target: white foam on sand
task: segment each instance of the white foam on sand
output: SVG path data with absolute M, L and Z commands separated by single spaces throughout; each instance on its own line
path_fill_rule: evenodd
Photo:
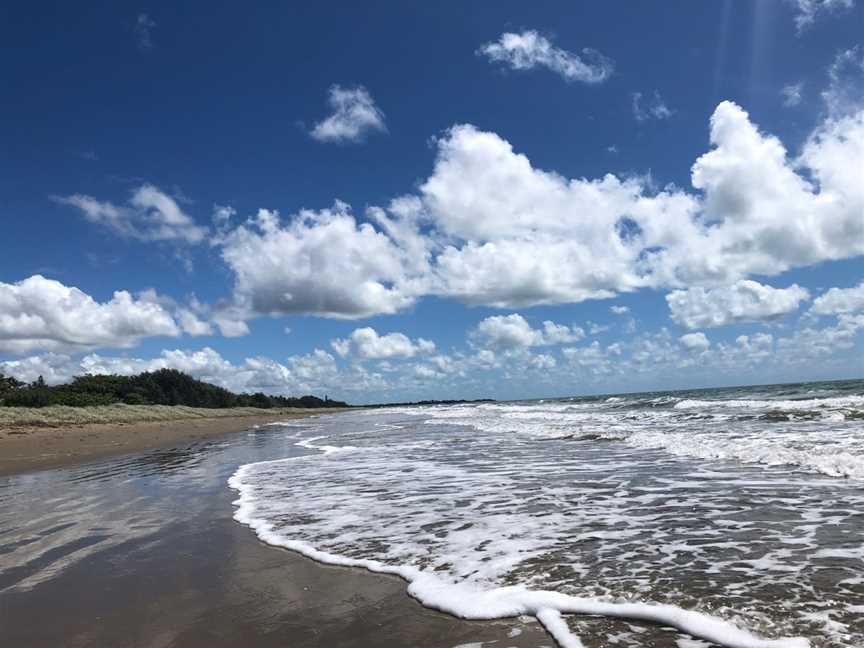
M 518 538 L 508 549 L 516 552 L 512 557 L 499 556 L 494 566 L 476 564 L 474 569 L 487 572 L 480 578 L 465 579 L 458 576 L 460 564 L 455 561 L 450 572 L 435 571 L 412 564 L 385 562 L 376 558 L 353 556 L 320 549 L 311 543 L 291 536 L 291 529 L 276 522 L 270 504 L 255 477 L 263 474 L 265 482 L 271 469 L 289 468 L 285 462 L 299 462 L 327 455 L 319 455 L 243 465 L 229 480 L 229 486 L 239 492 L 234 519 L 252 528 L 261 540 L 269 544 L 295 551 L 321 563 L 366 569 L 372 572 L 399 576 L 408 582 L 408 593 L 426 606 L 464 619 L 483 620 L 530 615 L 536 617 L 562 648 L 584 648 L 579 638 L 572 633 L 562 615 L 571 614 L 593 615 L 647 621 L 676 628 L 690 635 L 730 648 L 809 648 L 809 641 L 801 637 L 773 639 L 762 638 L 723 619 L 671 605 L 658 603 L 609 601 L 591 597 L 576 596 L 552 590 L 531 589 L 522 585 L 495 586 L 490 583 L 493 572 L 505 572 L 525 559 Z M 346 449 L 323 445 L 323 452 L 352 452 Z M 418 469 L 406 463 L 404 479 L 411 479 L 411 471 Z M 344 528 L 350 528 L 357 521 L 341 519 Z M 537 531 L 542 533 L 542 519 Z M 330 511 L 321 511 L 320 515 L 328 515 Z M 378 520 L 368 520 L 372 525 Z

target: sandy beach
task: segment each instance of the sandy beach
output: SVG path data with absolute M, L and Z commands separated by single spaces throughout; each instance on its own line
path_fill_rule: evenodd
M 205 439 L 248 429 L 256 425 L 332 412 L 327 410 L 299 409 L 295 411 L 272 413 L 262 409 L 262 414 L 225 416 L 216 411 L 212 417 L 183 418 L 171 420 L 73 424 L 64 424 L 61 417 L 47 425 L 19 424 L 13 425 L 0 421 L 0 475 L 8 475 L 35 469 L 68 465 L 103 457 L 119 455 L 172 445 L 178 443 Z M 155 410 L 172 409 L 149 406 Z
M 276 416 L 88 427 L 71 430 L 40 429 L 21 436 L 5 432 L 0 440 L 5 476 L 0 476 L 0 552 L 0 645 L 55 646 L 256 646 L 329 647 L 425 646 L 443 648 L 491 643 L 503 647 L 551 646 L 550 639 L 534 620 L 516 619 L 485 623 L 464 621 L 425 608 L 407 595 L 405 581 L 360 570 L 321 565 L 302 556 L 261 543 L 249 529 L 232 520 L 234 493 L 224 483 L 240 462 L 290 455 L 291 444 L 283 440 L 285 428 L 267 426 L 250 429 Z

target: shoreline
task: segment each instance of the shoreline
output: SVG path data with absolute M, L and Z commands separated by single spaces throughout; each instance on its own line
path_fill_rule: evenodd
M 263 446 L 246 435 L 224 448 L 218 443 L 256 424 L 329 413 L 316 410 L 277 415 L 168 421 L 152 424 L 87 426 L 73 429 L 38 429 L 34 432 L 78 437 L 95 428 L 100 435 L 123 434 L 139 427 L 148 444 L 181 448 L 174 462 L 147 461 L 148 451 L 136 452 L 129 443 L 107 449 L 108 462 L 85 463 L 98 455 L 72 455 L 59 459 L 72 470 L 46 470 L 4 478 L 9 525 L 0 534 L 0 541 L 14 548 L 9 557 L 17 567 L 0 572 L 0 645 L 56 646 L 127 645 L 132 647 L 173 644 L 190 648 L 253 645 L 263 648 L 299 647 L 372 648 L 382 645 L 433 648 L 474 648 L 488 644 L 511 648 L 547 648 L 554 644 L 543 628 L 530 616 L 472 622 L 426 607 L 409 595 L 403 578 L 318 562 L 300 553 L 262 542 L 251 528 L 234 520 L 236 492 L 224 483 L 239 463 L 281 456 L 295 441 L 265 430 L 254 436 L 273 443 Z M 185 450 L 183 441 L 207 437 L 217 442 L 212 450 L 199 442 Z M 0 429 L 0 459 L 7 459 L 7 429 Z M 125 454 L 139 460 L 110 461 L 110 456 Z M 168 436 L 157 435 L 158 427 L 166 428 Z M 5 461 L 0 461 L 0 471 L 9 471 Z M 26 492 L 29 503 L 18 507 Z
M 121 422 L 47 426 L 7 426 L 0 423 L 0 477 L 37 470 L 67 466 L 102 458 L 138 452 L 245 431 L 257 425 L 324 414 L 332 414 L 345 410 L 333 408 L 329 409 L 300 409 L 294 411 L 265 414 L 184 418 L 156 421 Z

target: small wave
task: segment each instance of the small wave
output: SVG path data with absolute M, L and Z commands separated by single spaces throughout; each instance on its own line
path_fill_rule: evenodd
M 358 448 L 351 446 L 336 446 L 314 443 L 317 441 L 327 438 L 327 435 L 323 435 L 301 440 L 293 445 L 305 448 L 318 450 L 325 454 L 329 454 L 357 450 Z
M 839 397 L 816 399 L 786 400 L 706 400 L 688 399 L 682 400 L 674 405 L 675 409 L 735 408 L 740 409 L 770 409 L 782 411 L 797 411 L 835 409 L 859 409 L 864 408 L 864 396 L 845 396 Z
M 630 446 L 647 449 L 662 449 L 675 455 L 711 460 L 731 461 L 772 466 L 792 466 L 810 472 L 836 477 L 864 480 L 864 456 L 844 449 L 842 445 L 824 446 L 812 438 L 802 437 L 781 438 L 776 436 L 742 438 L 686 432 L 646 431 L 636 431 L 629 434 L 602 435 L 605 437 L 622 440 Z
M 260 502 L 255 493 L 255 485 L 245 480 L 258 466 L 270 466 L 292 460 L 286 459 L 243 465 L 229 480 L 229 486 L 239 492 L 234 519 L 252 528 L 261 540 L 269 544 L 295 551 L 321 563 L 365 569 L 372 572 L 398 576 L 408 582 L 408 593 L 426 607 L 466 619 L 485 620 L 531 615 L 536 618 L 562 648 L 575 648 L 583 645 L 563 620 L 562 614 L 577 614 L 646 621 L 670 626 L 688 634 L 731 648 L 810 648 L 810 642 L 804 637 L 765 639 L 720 618 L 671 605 L 657 603 L 604 601 L 596 598 L 575 596 L 549 590 L 534 590 L 520 585 L 484 588 L 465 582 L 453 582 L 438 574 L 407 564 L 387 564 L 377 559 L 353 557 L 322 550 L 308 542 L 290 537 L 283 533 L 258 510 Z

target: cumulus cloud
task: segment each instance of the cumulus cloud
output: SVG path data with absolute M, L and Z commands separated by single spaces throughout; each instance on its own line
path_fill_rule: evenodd
M 648 100 L 643 102 L 643 94 L 640 92 L 635 92 L 631 94 L 631 105 L 634 118 L 638 121 L 642 122 L 650 119 L 661 120 L 670 118 L 675 112 L 668 107 L 658 91 L 655 90 L 653 94 Z
M 781 90 L 782 102 L 785 107 L 793 107 L 799 105 L 802 100 L 803 82 L 799 82 L 797 83 L 791 83 L 783 86 Z
M 491 316 L 482 320 L 472 332 L 472 336 L 487 346 L 503 349 L 525 349 L 535 346 L 558 345 L 576 341 L 584 337 L 584 331 L 578 327 L 570 327 L 550 321 L 544 321 L 541 328 L 535 329 L 519 314 L 514 313 L 506 316 Z
M 115 347 L 124 348 L 136 345 L 142 338 L 152 336 L 178 336 L 181 330 L 167 309 L 149 298 L 137 299 L 125 291 L 116 291 L 110 301 L 100 303 L 82 291 L 38 274 L 13 284 L 0 283 L 0 350 L 19 353 L 35 350 L 82 350 L 100 347 Z
M 153 289 L 147 289 L 138 294 L 139 300 L 159 305 L 172 313 L 175 320 L 182 332 L 192 336 L 212 335 L 214 331 L 210 319 L 211 315 L 209 307 L 201 302 L 193 295 L 189 301 L 188 305 L 182 305 L 172 298 L 159 294 Z
M 671 313 L 672 320 L 688 328 L 716 327 L 736 323 L 772 320 L 797 310 L 801 301 L 805 300 L 810 296 L 807 290 L 795 284 L 785 288 L 776 288 L 750 280 L 741 280 L 728 286 L 708 289 L 697 287 L 670 292 L 666 297 Z
M 507 32 L 502 34 L 497 41 L 486 43 L 478 49 L 477 54 L 487 57 L 491 61 L 504 64 L 515 70 L 527 70 L 537 67 L 545 67 L 569 81 L 578 81 L 586 83 L 601 83 L 612 75 L 614 68 L 612 61 L 598 52 L 589 48 L 584 48 L 580 56 L 575 53 L 556 47 L 545 37 L 534 30 L 527 30 L 520 33 Z
M 585 299 L 611 297 L 618 291 L 628 291 L 647 284 L 636 267 L 642 244 L 637 236 L 623 235 L 620 223 L 627 213 L 665 215 L 670 219 L 691 209 L 691 199 L 665 194 L 649 198 L 639 180 L 622 180 L 610 174 L 598 180 L 569 179 L 533 167 L 526 157 L 513 151 L 511 144 L 493 133 L 480 131 L 469 125 L 452 127 L 438 143 L 439 151 L 433 174 L 419 187 L 422 213 L 443 241 L 434 260 L 437 281 L 432 288 L 437 293 L 467 302 L 505 308 L 581 301 Z
M 598 341 L 594 341 L 589 345 L 581 347 L 567 347 L 562 350 L 562 354 L 571 366 L 577 366 L 591 374 L 596 375 L 605 375 L 614 371 L 616 361 L 612 356 L 617 355 L 616 350 L 611 347 L 603 348 Z
M 328 102 L 333 112 L 323 120 L 315 124 L 310 133 L 313 138 L 321 142 L 352 143 L 361 142 L 371 131 L 385 132 L 386 128 L 383 114 L 377 106 L 368 91 L 363 86 L 345 87 L 334 85 L 329 90 Z
M 774 339 L 772 335 L 768 333 L 757 333 L 751 336 L 745 335 L 741 335 L 736 338 L 736 344 L 737 350 L 747 354 L 750 359 L 759 359 L 768 357 L 773 353 Z
M 380 335 L 372 327 L 365 327 L 354 330 L 348 338 L 332 340 L 331 346 L 342 357 L 352 356 L 361 360 L 374 359 L 409 358 L 422 353 L 431 353 L 435 351 L 435 343 L 421 338 L 412 341 L 408 336 L 398 332 Z
M 234 295 L 240 309 L 252 314 L 285 314 L 308 313 L 337 318 L 359 318 L 381 313 L 393 313 L 414 302 L 406 284 L 403 251 L 387 236 L 366 223 L 358 224 L 345 203 L 337 203 L 333 208 L 319 211 L 304 210 L 286 224 L 282 222 L 277 212 L 261 209 L 254 220 L 238 227 L 224 237 L 221 252 L 223 258 L 235 275 Z
M 809 362 L 815 359 L 836 357 L 838 353 L 854 347 L 855 342 L 864 326 L 864 314 L 840 314 L 835 325 L 821 328 L 807 327 L 795 331 L 792 335 L 777 340 L 777 359 L 792 364 L 800 364 Z M 860 355 L 854 358 L 860 372 Z
M 207 228 L 196 225 L 193 219 L 183 211 L 174 199 L 153 185 L 144 184 L 134 191 L 127 205 L 116 205 L 110 202 L 101 202 L 92 197 L 81 194 L 53 197 L 56 202 L 78 208 L 89 222 L 102 226 L 123 237 L 149 241 L 169 241 L 192 244 L 201 242 L 208 234 Z
M 811 308 L 810 312 L 821 315 L 840 314 L 846 314 L 860 312 L 864 311 L 864 281 L 857 286 L 849 288 L 842 288 L 834 287 L 815 299 Z
M 704 333 L 700 332 L 693 333 L 690 333 L 683 335 L 679 338 L 680 343 L 687 349 L 693 351 L 704 351 L 710 347 L 710 342 Z
M 851 9 L 855 4 L 855 0 L 790 0 L 795 9 L 794 21 L 799 34 L 803 33 L 806 29 L 814 24 L 817 18 L 824 14 L 838 13 L 842 11 Z
M 861 168 L 864 145 L 864 113 L 823 124 L 808 140 L 799 159 L 790 161 L 778 139 L 760 133 L 745 111 L 731 102 L 721 102 L 711 119 L 713 150 L 696 160 L 691 179 L 699 195 L 671 187 L 655 192 L 647 178 L 620 179 L 610 174 L 598 180 L 568 179 L 532 167 L 529 160 L 496 135 L 467 126 L 454 127 L 440 143 L 434 174 L 420 186 L 421 204 L 434 227 L 449 237 L 435 260 L 439 292 L 465 301 L 501 307 L 571 302 L 610 296 L 647 286 L 720 285 L 755 274 L 774 275 L 793 267 L 864 254 L 864 184 L 855 181 L 853 170 Z
M 212 335 L 214 331 L 211 323 L 200 318 L 198 314 L 191 309 L 181 308 L 176 313 L 177 322 L 184 333 L 194 336 Z
M 699 158 L 692 168 L 692 185 L 703 192 L 701 218 L 680 224 L 678 245 L 667 246 L 650 261 L 658 273 L 667 275 L 667 282 L 718 284 L 753 274 L 774 275 L 794 267 L 806 266 L 820 261 L 852 257 L 864 253 L 864 221 L 860 217 L 864 204 L 864 185 L 855 179 L 853 169 L 859 169 L 864 161 L 864 112 L 838 120 L 831 119 L 820 126 L 808 139 L 800 156 L 794 161 L 787 160 L 785 149 L 776 138 L 762 134 L 741 108 L 728 101 L 719 105 L 711 119 L 711 139 L 714 149 Z
M 223 257 L 235 276 L 234 306 L 246 314 L 306 313 L 347 319 L 400 311 L 426 295 L 458 299 L 464 303 L 510 309 L 604 298 L 645 288 L 724 287 L 753 275 L 774 276 L 795 267 L 864 255 L 864 186 L 856 170 L 864 168 L 864 112 L 829 117 L 810 134 L 798 156 L 790 158 L 779 139 L 760 131 L 742 108 L 731 102 L 720 103 L 711 118 L 711 150 L 697 159 L 691 172 L 692 192 L 672 185 L 658 189 L 650 177 L 569 178 L 536 167 L 503 138 L 470 125 L 455 125 L 436 140 L 437 155 L 432 172 L 413 193 L 396 198 L 386 208 L 370 207 L 363 222 L 343 202 L 320 212 L 305 210 L 284 221 L 267 210 L 219 238 Z
M 614 305 L 609 308 L 611 312 L 616 315 L 623 315 L 627 314 L 631 311 L 627 306 L 619 305 Z
M 557 360 L 551 354 L 538 354 L 531 356 L 529 362 L 530 366 L 535 369 L 541 371 L 548 371 L 554 369 L 557 365 Z

